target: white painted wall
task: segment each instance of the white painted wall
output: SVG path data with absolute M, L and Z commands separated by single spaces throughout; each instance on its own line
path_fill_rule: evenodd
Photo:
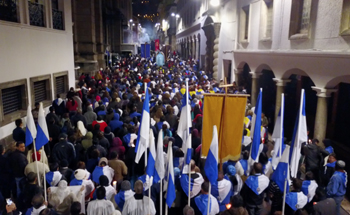
M 29 79 L 32 77 L 60 72 L 64 71 L 68 71 L 69 77 L 69 86 L 73 88 L 75 84 L 74 67 L 73 40 L 72 28 L 71 5 L 71 0 L 64 0 L 64 11 L 65 31 L 51 29 L 31 26 L 24 24 L 0 21 L 0 66 L 0 77 L 1 75 L 0 83 L 27 78 L 28 96 L 29 104 L 32 105 L 31 97 L 30 84 Z M 15 128 L 15 124 L 11 123 L 0 128 L 0 139 L 12 134 L 12 130 Z M 54 93 L 53 84 L 51 82 L 52 88 L 52 93 Z M 55 98 L 54 94 L 51 98 Z M 52 77 L 52 82 L 54 81 Z

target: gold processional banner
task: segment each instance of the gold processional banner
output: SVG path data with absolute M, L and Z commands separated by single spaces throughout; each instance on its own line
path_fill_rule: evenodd
M 212 139 L 213 126 L 216 125 L 218 130 L 219 138 L 219 159 L 223 162 L 230 160 L 238 160 L 240 156 L 241 152 L 241 146 L 243 133 L 245 112 L 246 107 L 247 97 L 245 96 L 233 96 L 224 94 L 220 95 L 217 94 L 211 95 L 206 94 L 204 97 L 203 117 L 202 138 L 202 156 L 206 157 L 208 153 Z

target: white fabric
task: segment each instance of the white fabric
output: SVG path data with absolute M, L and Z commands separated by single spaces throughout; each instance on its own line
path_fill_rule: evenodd
M 94 189 L 94 185 L 92 181 L 90 180 L 83 180 L 82 183 L 83 186 L 84 184 L 85 188 L 85 192 L 86 196 L 90 194 Z
M 316 190 L 318 187 L 318 185 L 315 180 L 311 180 L 310 182 L 311 182 L 309 186 L 308 187 L 308 193 L 307 198 L 308 196 L 308 202 L 310 202 L 312 200 L 315 195 Z
M 56 192 L 57 196 L 59 200 L 59 204 L 62 203 L 65 198 L 71 193 L 71 191 L 67 185 L 67 182 L 65 180 L 61 180 L 58 185 L 58 188 Z
M 111 200 L 112 197 L 114 197 L 112 196 L 116 194 L 116 191 L 112 185 L 108 185 L 110 186 L 104 186 L 106 191 L 106 198 L 107 200 Z
M 264 175 L 259 175 L 258 178 L 258 190 L 259 196 L 269 185 L 269 183 L 270 181 L 268 177 Z
M 68 186 L 69 190 L 70 188 L 70 193 L 73 193 L 81 204 L 81 205 L 85 205 L 85 197 L 86 185 L 85 188 L 82 192 L 80 192 L 81 186 Z M 51 192 L 53 193 L 57 193 L 57 192 L 59 188 L 60 187 L 50 187 Z M 84 214 L 85 214 L 85 207 L 81 207 L 81 211 L 80 212 Z
M 242 144 L 243 146 L 247 146 L 252 142 L 252 138 L 248 136 L 244 136 L 243 143 Z
M 198 195 L 198 194 L 201 190 L 201 185 L 203 184 L 204 180 L 201 174 L 200 173 L 196 173 L 200 176 L 198 178 L 194 179 L 194 181 L 191 193 L 190 192 L 190 197 L 192 198 Z
M 273 172 L 272 165 L 270 161 L 269 160 L 265 167 L 264 173 L 267 177 L 271 177 L 270 176 Z
M 78 121 L 77 123 L 77 127 L 83 136 L 85 136 L 87 132 L 86 127 L 85 129 L 84 125 L 82 121 Z
M 108 166 L 104 166 L 103 169 L 103 173 L 108 179 L 110 184 L 111 183 L 112 183 L 114 176 L 114 169 L 113 169 L 107 165 Z
M 144 196 L 142 200 L 137 200 L 133 197 L 127 200 L 124 205 L 122 213 L 122 215 L 145 215 L 149 213 L 150 210 L 150 214 L 148 215 L 154 215 L 156 214 L 156 210 L 153 202 L 152 199 L 147 198 L 149 197 Z
M 297 195 L 297 203 L 296 207 L 297 209 L 301 209 L 307 204 L 308 200 L 307 196 L 302 193 L 304 192 L 298 192 Z
M 48 165 L 48 160 L 46 154 L 44 150 L 41 149 L 37 151 L 40 153 L 40 159 L 39 161 L 47 165 Z M 34 150 L 32 149 L 28 151 L 27 156 L 28 163 L 31 163 L 35 161 L 32 159 L 32 155 Z
M 143 184 L 143 188 L 145 192 L 146 191 L 152 186 L 153 182 L 153 176 L 149 177 L 150 176 L 146 175 L 146 180 Z
M 212 195 L 210 195 L 210 204 L 211 202 L 210 213 L 208 214 L 213 215 L 215 215 L 219 213 L 220 211 L 218 202 L 216 198 Z
M 225 199 L 231 190 L 232 189 L 232 185 L 230 181 L 226 179 L 222 179 L 224 180 L 218 181 L 218 191 L 219 195 L 218 200 L 220 203 L 224 200 L 225 200 Z
M 160 178 L 161 181 L 164 177 L 165 173 L 164 163 L 163 148 L 163 132 L 162 128 L 159 132 L 158 137 L 157 148 L 156 157 L 155 170 Z
M 243 182 L 241 177 L 240 176 L 236 174 L 235 176 L 237 181 L 237 184 L 234 188 L 234 195 L 235 195 L 239 194 L 243 186 Z
M 243 176 L 244 174 L 244 170 L 240 162 L 238 160 L 235 165 L 236 173 L 237 174 L 240 176 Z
M 108 200 L 103 199 L 101 200 L 96 200 L 89 202 L 87 209 L 87 215 L 110 215 L 114 214 L 115 208 L 114 210 L 114 206 L 112 202 Z
M 47 207 L 44 205 L 43 204 L 40 208 L 36 209 L 33 207 L 33 212 L 32 210 L 31 215 L 39 215 L 41 211 L 45 209 Z

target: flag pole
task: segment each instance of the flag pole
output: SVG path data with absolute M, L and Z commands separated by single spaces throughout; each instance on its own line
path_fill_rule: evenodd
M 160 215 L 162 215 L 162 202 L 163 194 L 162 196 L 163 192 L 162 183 L 162 178 L 160 181 Z
M 191 160 L 190 163 L 188 165 L 188 179 L 189 177 L 188 184 L 188 206 L 190 206 L 190 201 L 191 197 L 190 192 L 191 194 Z M 186 90 L 185 94 L 186 98 L 186 112 L 187 110 L 186 117 L 186 122 L 189 122 L 188 121 L 188 117 L 190 117 L 190 113 L 189 115 L 188 110 L 189 112 L 188 108 L 189 100 L 188 96 L 189 92 L 188 87 L 188 79 L 186 79 Z M 187 145 L 187 138 L 189 138 L 189 126 L 187 125 L 186 132 L 186 141 L 184 141 Z M 188 151 L 186 146 L 186 152 Z M 186 157 L 185 159 L 185 164 L 186 162 Z M 189 123 L 185 123 L 187 124 L 188 124 Z
M 288 179 L 285 179 L 284 187 L 283 198 L 282 211 L 282 215 L 286 214 L 285 213 L 285 202 L 286 196 L 287 182 Z
M 148 83 L 144 82 L 144 89 L 145 97 L 144 102 L 146 99 L 146 90 L 149 90 L 147 88 L 147 84 Z M 145 168 L 147 165 L 147 148 L 150 146 L 146 146 L 146 149 L 144 155 L 145 153 Z M 140 128 L 138 129 L 141 129 L 141 125 Z
M 46 174 L 44 170 L 44 183 L 43 181 L 44 187 L 44 196 L 46 203 L 47 201 L 47 196 L 46 183 Z
M 210 213 L 210 199 L 211 187 L 211 183 L 209 182 L 208 197 L 207 213 L 209 215 Z
M 283 128 L 284 120 L 284 108 L 282 108 L 282 106 L 284 107 L 284 93 L 282 93 L 281 96 L 281 103 L 282 101 L 281 107 L 281 124 L 282 128 Z M 283 129 L 281 129 L 280 130 L 280 138 L 281 136 L 279 151 L 279 155 L 281 158 L 282 154 L 282 144 L 284 136 L 283 135 Z
M 165 215 L 168 215 L 168 205 L 166 205 L 165 211 Z
M 41 180 L 39 172 L 38 162 L 36 162 L 36 168 L 38 180 L 38 185 L 41 186 Z M 35 161 L 38 161 L 37 157 L 37 153 L 35 152 L 37 152 L 36 147 L 35 140 L 33 140 L 34 153 L 35 157 Z M 45 176 L 45 172 L 44 170 L 44 174 Z
M 148 192 L 149 196 L 148 197 L 149 201 L 148 212 L 149 215 L 152 214 L 150 212 L 151 198 L 151 177 L 149 177 L 149 187 Z

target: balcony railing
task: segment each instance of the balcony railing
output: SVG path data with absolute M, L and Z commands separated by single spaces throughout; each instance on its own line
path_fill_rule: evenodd
M 8 21 L 13 22 L 18 22 L 17 9 L 17 0 L 0 0 L 0 20 Z
M 42 27 L 45 27 L 44 14 L 44 5 L 36 3 L 30 2 L 29 0 L 28 5 L 29 9 L 30 25 Z
M 63 15 L 62 11 L 59 11 L 55 9 L 52 9 L 53 24 L 53 28 L 59 30 L 64 30 L 63 19 Z

